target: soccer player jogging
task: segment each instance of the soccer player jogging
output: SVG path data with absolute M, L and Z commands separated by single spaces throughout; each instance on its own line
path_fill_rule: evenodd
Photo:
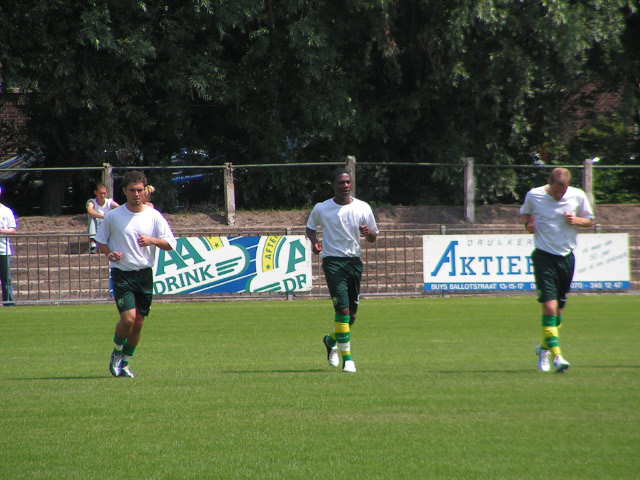
M 546 372 L 551 370 L 550 356 L 553 356 L 553 365 L 556 372 L 563 372 L 571 366 L 562 356 L 559 341 L 558 330 L 562 322 L 562 317 L 574 272 L 575 262 L 573 251 L 577 244 L 578 227 L 591 227 L 594 223 L 594 214 L 585 192 L 580 189 L 569 186 L 571 179 L 571 173 L 565 168 L 556 168 L 551 171 L 547 185 L 531 189 L 526 195 L 524 203 L 520 210 L 526 231 L 534 234 L 534 250 L 531 256 L 533 264 L 538 300 L 542 305 L 542 343 L 535 348 L 538 355 L 538 369 Z
M 365 237 L 368 242 L 374 242 L 379 232 L 371 208 L 367 203 L 351 197 L 352 177 L 346 169 L 338 169 L 333 172 L 332 181 L 335 197 L 315 205 L 307 221 L 306 234 L 311 242 L 314 254 L 319 254 L 322 260 L 322 266 L 335 311 L 334 328 L 331 334 L 324 337 L 323 342 L 326 348 L 329 364 L 333 367 L 338 367 L 340 362 L 338 350 L 343 361 L 343 372 L 355 373 L 356 369 L 350 347 L 350 328 L 355 322 L 359 299 L 360 286 L 363 267 L 360 257 L 361 250 L 360 237 Z M 317 237 L 317 227 L 322 227 L 322 244 Z
M 114 298 L 121 318 L 115 328 L 114 347 L 109 366 L 111 374 L 117 377 L 135 377 L 129 366 L 129 362 L 134 353 L 139 341 L 145 317 L 149 315 L 153 292 L 153 268 L 156 248 L 171 250 L 176 247 L 176 240 L 165 218 L 156 210 L 144 204 L 144 193 L 147 180 L 143 173 L 138 171 L 128 171 L 123 178 L 123 190 L 126 197 L 126 204 L 107 213 L 96 235 L 95 239 L 101 252 L 107 256 L 110 262 Z

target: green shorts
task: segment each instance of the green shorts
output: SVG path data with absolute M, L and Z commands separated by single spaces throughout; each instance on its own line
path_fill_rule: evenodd
M 538 302 L 543 303 L 552 300 L 557 300 L 559 308 L 565 307 L 570 289 L 575 267 L 575 258 L 573 252 L 566 256 L 555 255 L 535 248 L 531 256 L 533 262 L 534 274 L 538 296 Z
M 145 316 L 149 316 L 150 307 L 152 302 L 153 290 L 153 273 L 152 268 L 148 268 L 136 271 L 124 271 L 117 268 L 112 268 L 111 271 L 114 297 L 119 313 L 136 308 L 137 312 Z
M 360 287 L 361 279 L 363 271 L 363 264 L 359 257 L 325 257 L 322 261 L 322 268 L 324 272 L 327 285 L 336 311 L 349 308 L 350 313 L 355 314 L 358 308 Z

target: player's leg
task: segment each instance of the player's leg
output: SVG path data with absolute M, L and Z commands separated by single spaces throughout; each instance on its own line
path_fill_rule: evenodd
M 326 257 L 323 261 L 323 268 L 325 276 L 334 307 L 334 329 L 330 336 L 325 337 L 325 342 L 329 347 L 337 346 L 337 349 L 343 361 L 343 371 L 351 372 L 355 372 L 355 365 L 352 358 L 350 348 L 350 330 L 349 326 L 350 318 L 349 312 L 348 279 L 347 259 L 334 257 L 335 258 Z M 330 365 L 335 366 L 331 361 L 329 357 Z
M 350 270 L 349 273 L 348 288 L 349 310 L 349 315 L 350 317 L 349 324 L 352 329 L 356 319 L 359 304 L 359 300 L 361 280 L 364 267 L 360 259 L 351 259 L 349 266 Z
M 561 323 L 561 314 L 566 303 L 566 297 L 571 280 L 567 283 L 565 278 L 556 271 L 555 280 L 557 288 L 554 298 L 542 302 L 543 315 L 542 316 L 542 322 L 543 340 L 541 344 L 541 349 L 545 349 L 549 352 L 548 356 L 553 359 L 553 364 L 556 371 L 561 372 L 569 368 L 570 364 L 562 356 L 559 338 L 559 327 Z M 547 292 L 547 296 L 542 298 L 549 298 L 552 294 Z M 547 285 L 551 284 L 551 280 L 547 280 Z
M 336 333 L 337 346 L 343 363 L 343 371 L 353 373 L 356 371 L 355 364 L 351 352 L 351 335 L 349 322 L 350 320 L 349 309 L 348 308 L 336 309 L 334 325 L 334 329 Z
M 95 244 L 95 236 L 97 232 L 98 228 L 98 219 L 91 217 L 89 217 L 88 227 L 88 231 L 90 243 L 90 253 L 98 253 L 96 242 Z
M 557 289 L 557 302 L 555 310 L 555 334 L 559 339 L 559 329 L 562 323 L 562 313 L 566 305 L 568 296 L 570 289 L 575 267 L 575 258 L 572 252 L 565 257 L 561 257 L 557 264 L 556 270 L 558 291 Z M 569 368 L 570 364 L 563 358 L 558 341 L 557 348 L 550 350 L 553 360 L 554 367 L 557 372 L 563 372 Z
M 536 352 L 538 356 L 538 369 L 542 371 L 546 372 L 551 370 L 550 359 L 552 349 L 559 349 L 557 330 L 557 285 L 556 270 L 554 262 L 554 256 L 537 249 L 532 254 L 532 258 L 534 269 L 534 275 L 538 296 L 538 301 L 542 306 L 542 314 L 541 318 L 542 330 L 542 341 L 536 348 Z
M 134 378 L 135 376 L 129 367 L 129 363 L 134 354 L 140 339 L 141 332 L 144 322 L 145 316 L 135 310 L 134 309 L 135 315 L 128 338 L 122 349 L 122 362 L 120 376 Z
M 153 274 L 152 269 L 148 268 L 137 272 L 132 272 L 130 284 L 134 290 L 135 309 L 135 313 L 127 340 L 122 350 L 123 355 L 121 376 L 134 378 L 135 376 L 129 367 L 129 363 L 134 354 L 141 337 L 141 332 L 145 319 L 149 314 L 153 296 Z
M 3 306 L 14 306 L 13 288 L 10 271 L 11 265 L 11 259 L 10 255 L 0 255 L 0 279 L 2 287 L 2 298 Z
M 113 340 L 114 346 L 111 356 L 110 363 L 110 372 L 115 376 L 120 376 L 123 365 L 124 352 L 123 351 L 128 341 L 135 318 L 136 313 L 135 308 L 120 311 L 120 319 L 116 327 Z
M 325 276 L 325 280 L 335 309 L 336 290 L 335 285 L 338 280 L 334 275 L 337 268 L 332 258 L 324 258 L 322 261 L 322 268 Z M 339 358 L 337 346 L 335 327 L 329 334 L 323 337 L 323 345 L 325 346 L 327 353 L 327 359 L 330 366 L 335 367 L 339 367 Z
M 123 350 L 129 339 L 135 322 L 137 312 L 136 307 L 135 295 L 132 289 L 130 279 L 133 272 L 126 272 L 113 268 L 111 272 L 113 287 L 114 298 L 120 317 L 119 321 L 116 326 L 113 340 L 114 346 L 111 356 L 109 369 L 113 376 L 120 376 L 123 367 L 122 363 L 124 356 Z
M 541 346 L 545 349 L 549 350 L 553 356 L 560 354 L 559 340 L 557 328 L 558 310 L 558 303 L 556 299 L 546 301 L 542 303 L 542 330 L 543 336 Z

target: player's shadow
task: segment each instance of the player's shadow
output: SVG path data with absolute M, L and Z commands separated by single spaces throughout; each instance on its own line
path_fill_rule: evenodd
M 640 369 L 640 365 L 580 365 L 579 368 L 584 369 L 636 369 Z
M 524 374 L 533 372 L 531 369 L 505 370 L 503 369 L 499 370 L 492 370 L 426 370 L 423 372 L 434 374 L 465 374 L 474 373 L 499 374 Z
M 6 380 L 15 381 L 32 381 L 61 380 L 91 380 L 98 379 L 111 378 L 111 376 L 103 375 L 97 375 L 93 376 L 62 376 L 40 377 L 21 377 L 9 378 Z
M 262 374 L 277 373 L 281 373 L 285 374 L 290 373 L 296 374 L 305 373 L 321 373 L 329 371 L 325 369 L 314 368 L 316 369 L 284 369 L 262 370 L 224 370 L 223 373 L 242 374 L 257 374 L 264 373 Z

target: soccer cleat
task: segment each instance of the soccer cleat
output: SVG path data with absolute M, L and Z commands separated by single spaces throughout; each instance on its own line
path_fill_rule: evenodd
M 539 359 L 538 365 L 538 369 L 544 372 L 548 372 L 551 370 L 550 361 L 549 356 L 550 358 L 550 353 L 548 349 L 543 349 L 540 344 L 536 348 L 536 353 Z
M 562 373 L 566 370 L 570 368 L 570 364 L 560 355 L 556 355 L 553 361 L 554 367 L 556 372 L 558 373 Z
M 347 360 L 344 362 L 343 371 L 342 369 L 343 372 L 352 373 L 356 373 L 356 369 L 355 362 L 352 360 Z
M 339 365 L 339 356 L 337 346 L 331 347 L 328 345 L 327 340 L 329 336 L 328 335 L 323 338 L 323 344 L 325 345 L 327 352 L 327 357 L 329 365 L 337 368 Z
M 132 378 L 136 378 L 136 376 L 130 369 L 129 365 L 126 365 L 121 368 L 120 374 L 117 376 L 121 377 Z
M 123 359 L 122 355 L 115 352 L 113 352 L 111 356 L 110 364 L 109 365 L 109 369 L 112 375 L 116 377 L 120 375 L 122 368 L 122 359 Z

